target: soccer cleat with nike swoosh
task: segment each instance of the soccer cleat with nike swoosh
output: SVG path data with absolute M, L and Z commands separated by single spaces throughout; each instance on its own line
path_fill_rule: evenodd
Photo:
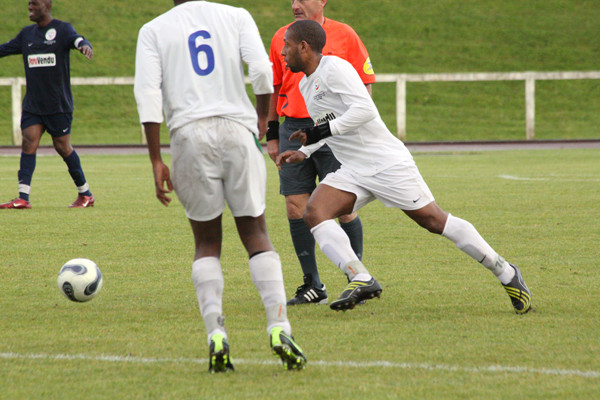
M 16 198 L 8 202 L 1 204 L 0 205 L 0 209 L 30 209 L 32 208 L 30 202 L 26 200 L 20 198 Z
M 513 306 L 517 314 L 526 314 L 531 308 L 531 294 L 523 279 L 519 268 L 515 265 L 508 263 L 515 271 L 515 275 L 509 284 L 503 285 L 511 300 Z
M 77 199 L 68 207 L 71 208 L 82 208 L 93 207 L 94 205 L 95 200 L 93 195 L 88 196 L 82 195 L 78 195 Z
M 372 277 L 369 281 L 354 280 L 349 283 L 338 299 L 330 304 L 330 308 L 337 311 L 352 309 L 361 301 L 371 299 L 375 297 L 380 297 L 382 290 L 381 285 Z
M 281 327 L 277 326 L 270 329 L 270 345 L 273 353 L 279 356 L 283 364 L 285 370 L 298 370 L 303 369 L 307 361 L 307 360 L 300 347 L 295 342 L 292 336 L 286 334 Z

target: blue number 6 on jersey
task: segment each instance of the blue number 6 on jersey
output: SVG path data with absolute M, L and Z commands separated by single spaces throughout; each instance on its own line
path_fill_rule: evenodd
M 196 45 L 196 38 L 201 37 L 208 40 L 211 36 L 207 31 L 202 30 L 194 33 L 189 36 L 188 42 L 191 59 L 194 70 L 198 75 L 203 76 L 210 74 L 214 69 L 215 65 L 214 58 L 214 54 L 212 48 L 206 44 Z M 200 53 L 205 53 L 207 65 L 204 69 L 200 66 L 199 57 Z

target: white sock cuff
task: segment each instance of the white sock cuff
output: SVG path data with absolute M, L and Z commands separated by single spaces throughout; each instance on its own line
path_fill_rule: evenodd
M 451 238 L 450 237 L 459 227 L 456 226 L 456 224 L 453 224 L 455 217 L 452 216 L 452 214 L 448 213 L 447 220 L 441 235 L 447 238 Z
M 84 185 L 80 186 L 77 187 L 78 191 L 78 193 L 84 193 L 88 191 L 89 189 L 89 184 L 86 182 Z
M 18 187 L 18 191 L 19 193 L 23 193 L 30 194 L 31 189 L 30 185 L 23 184 L 19 184 Z
M 224 281 L 222 272 L 221 265 L 219 258 L 215 257 L 205 257 L 197 259 L 193 264 L 192 267 L 192 279 L 195 285 L 208 281 L 217 280 Z
M 352 281 L 357 275 L 362 274 L 369 277 L 367 280 L 371 277 L 369 272 L 366 268 L 362 263 L 362 262 L 358 260 L 354 260 L 345 265 L 342 266 L 341 269 L 346 275 Z
M 273 251 L 266 252 L 260 253 L 249 259 L 249 268 L 253 282 L 268 281 L 272 281 L 283 282 L 283 277 L 280 258 L 277 252 Z
M 213 335 L 217 333 L 222 333 L 226 339 L 227 338 L 227 334 L 225 329 L 224 324 L 225 317 L 218 313 L 210 313 L 203 317 L 207 333 L 208 343 L 210 346 L 210 340 Z
M 335 221 L 333 219 L 329 219 L 322 222 L 310 229 L 310 231 L 313 235 L 317 235 L 319 234 L 318 232 L 320 231 L 329 224 L 334 223 L 335 225 Z

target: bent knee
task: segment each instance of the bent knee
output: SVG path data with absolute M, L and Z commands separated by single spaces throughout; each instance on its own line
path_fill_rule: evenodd
M 352 213 L 339 216 L 338 220 L 339 220 L 340 223 L 347 223 L 351 222 L 358 217 L 358 213 L 356 212 L 354 212 Z
M 306 224 L 311 228 L 312 228 L 327 219 L 329 219 L 322 215 L 316 207 L 308 205 L 302 217 Z
M 285 196 L 286 202 L 286 211 L 288 219 L 298 219 L 302 218 L 306 210 L 307 201 L 308 195 L 304 199 L 304 196 L 293 195 L 293 196 Z

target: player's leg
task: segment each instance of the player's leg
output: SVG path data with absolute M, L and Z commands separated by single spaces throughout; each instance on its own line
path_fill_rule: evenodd
M 294 296 L 288 300 L 288 305 L 306 304 L 310 303 L 319 304 L 327 304 L 328 300 L 326 289 L 320 279 L 316 260 L 315 245 L 315 240 L 308 227 L 302 218 L 310 195 L 315 188 L 318 174 L 313 160 L 309 158 L 301 163 L 293 164 L 284 164 L 279 172 L 280 184 L 280 193 L 285 196 L 286 208 L 290 234 L 295 251 L 303 273 L 303 284 L 298 287 Z M 297 150 L 300 146 L 298 142 L 289 140 L 290 135 L 298 129 L 314 125 L 312 119 L 302 119 L 286 118 L 279 130 L 279 152 L 290 150 Z
M 342 215 L 338 218 L 341 227 L 348 236 L 352 247 L 358 258 L 362 261 L 363 249 L 363 229 L 361 220 L 356 211 L 351 213 Z M 329 173 L 337 171 L 342 166 L 335 157 L 329 147 L 325 145 L 311 155 L 310 159 L 314 162 L 319 178 L 321 182 Z
M 200 310 L 206 329 L 209 348 L 209 372 L 224 372 L 234 369 L 229 356 L 229 348 L 222 307 L 222 299 L 224 283 L 220 260 L 222 237 L 221 214 L 217 217 L 208 221 L 198 221 L 190 220 L 195 242 L 195 250 L 194 261 L 192 265 L 192 277 Z
M 36 152 L 45 129 L 42 120 L 39 116 L 25 112 L 24 111 L 21 120 L 22 140 L 20 162 L 20 168 L 18 172 L 18 186 L 19 196 L 16 198 L 6 203 L 0 204 L 0 209 L 30 209 L 31 205 L 29 199 L 31 188 L 32 177 L 36 166 Z
M 401 208 L 407 215 L 421 226 L 433 233 L 439 234 L 453 241 L 457 247 L 482 264 L 496 275 L 508 292 L 517 313 L 526 313 L 530 306 L 530 293 L 524 283 L 517 267 L 510 264 L 496 253 L 469 222 L 453 216 L 442 210 L 435 201 L 434 197 L 421 175 L 415 164 L 410 165 L 399 165 L 388 168 L 371 179 L 378 185 L 370 188 L 380 201 L 389 207 Z
M 214 129 L 214 123 L 204 120 L 189 124 L 172 132 L 171 141 L 172 158 L 171 179 L 178 198 L 184 208 L 194 233 L 195 247 L 194 261 L 192 265 L 192 279 L 201 313 L 206 329 L 209 346 L 209 372 L 223 372 L 234 369 L 229 354 L 228 336 L 224 324 L 222 301 L 224 282 L 220 260 L 222 236 L 221 220 L 225 204 L 219 167 L 214 161 L 212 149 L 219 135 Z
M 454 216 L 442 210 L 435 201 L 417 210 L 405 210 L 406 214 L 421 226 L 433 233 L 439 234 L 454 242 L 457 247 L 490 270 L 501 282 L 509 294 L 512 303 L 517 313 L 526 313 L 530 308 L 531 294 L 524 282 L 518 267 L 509 263 L 493 249 L 470 222 Z
M 95 200 L 89 189 L 89 185 L 86 180 L 79 156 L 72 146 L 70 140 L 70 135 L 72 119 L 72 114 L 67 113 L 51 115 L 47 117 L 48 127 L 48 131 L 52 137 L 54 147 L 57 152 L 63 159 L 68 168 L 68 171 L 78 191 L 78 198 L 68 207 L 75 208 L 80 208 L 93 207 Z
M 341 190 L 328 184 L 333 181 L 332 176 L 338 176 L 340 172 L 329 175 L 327 179 L 317 187 L 309 200 L 304 218 L 321 249 L 326 256 L 346 274 L 349 283 L 338 299 L 331 303 L 330 307 L 335 310 L 353 309 L 357 303 L 381 295 L 381 287 L 358 258 L 351 246 L 349 238 L 342 228 L 334 220 L 337 216 L 352 213 L 358 196 L 350 191 Z
M 270 342 L 273 352 L 280 357 L 286 369 L 300 369 L 306 364 L 306 358 L 291 336 L 292 330 L 287 316 L 285 291 L 280 258 L 274 249 L 268 235 L 264 213 L 266 190 L 266 168 L 263 154 L 253 135 L 244 127 L 234 122 L 222 119 L 218 124 L 226 133 L 221 144 L 221 149 L 225 149 L 221 155 L 223 188 L 225 198 L 234 217 L 240 238 L 249 255 L 249 267 L 252 279 L 262 299 L 267 319 L 267 332 L 270 336 Z
M 315 248 L 315 240 L 308 227 L 302 217 L 304 213 L 309 196 L 309 193 L 285 195 L 287 214 L 290 234 L 296 255 L 299 261 L 303 274 L 303 284 L 297 287 L 295 294 L 288 300 L 287 305 L 314 304 L 328 304 L 328 298 L 325 285 L 321 281 L 317 266 Z
M 273 352 L 279 356 L 283 363 L 285 369 L 301 369 L 307 360 L 301 349 L 295 342 L 291 335 L 292 331 L 290 322 L 287 317 L 286 300 L 280 257 L 275 251 L 268 236 L 264 214 L 257 217 L 236 217 L 235 220 L 239 235 L 249 255 L 249 267 L 252 279 L 261 297 L 265 310 L 267 321 L 267 331 L 270 336 L 270 341 Z

